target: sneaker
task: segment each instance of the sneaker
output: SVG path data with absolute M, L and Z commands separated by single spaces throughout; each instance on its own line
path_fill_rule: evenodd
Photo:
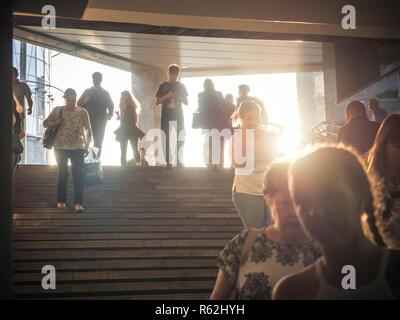
M 59 209 L 67 207 L 66 206 L 66 204 L 61 202 L 60 202 L 58 203 L 57 204 L 57 208 Z
M 167 164 L 166 169 L 172 169 L 172 165 L 171 164 Z
M 75 213 L 83 213 L 84 211 L 83 207 L 81 206 L 83 205 L 77 204 L 75 206 Z
M 182 163 L 178 163 L 177 166 L 177 168 L 183 168 L 184 166 Z

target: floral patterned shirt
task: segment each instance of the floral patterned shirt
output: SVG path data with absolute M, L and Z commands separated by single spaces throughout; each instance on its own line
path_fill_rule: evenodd
M 389 205 L 383 214 L 383 218 L 381 222 L 384 229 L 382 229 L 384 241 L 389 248 L 400 250 L 400 179 L 396 179 L 392 181 L 387 181 L 386 185 L 387 187 L 387 193 L 390 198 Z
M 309 242 L 301 244 L 282 244 L 274 242 L 267 237 L 265 232 L 260 232 L 257 236 L 249 252 L 247 260 L 239 267 L 242 248 L 249 233 L 250 229 L 245 229 L 231 240 L 222 251 L 217 259 L 217 265 L 228 277 L 229 281 L 236 284 L 239 300 L 267 300 L 271 299 L 272 290 L 275 284 L 283 277 L 301 270 L 316 261 L 321 255 L 319 247 L 313 242 Z
M 60 126 L 55 138 L 54 144 L 53 145 L 54 149 L 66 149 L 71 150 L 84 149 L 88 147 L 91 141 L 92 132 L 88 113 L 86 110 L 80 107 L 76 107 L 74 111 L 67 111 L 64 109 L 62 115 L 63 122 Z M 60 116 L 60 112 L 63 107 L 59 106 L 54 108 L 48 117 L 44 120 L 43 125 L 46 128 L 52 125 Z

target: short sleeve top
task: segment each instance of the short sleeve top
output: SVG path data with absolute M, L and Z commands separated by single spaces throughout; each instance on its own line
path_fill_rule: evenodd
M 279 155 L 278 144 L 278 136 L 273 132 L 266 131 L 265 129 L 255 129 L 254 131 L 250 131 L 248 137 L 249 139 L 253 137 L 253 144 L 248 141 L 246 142 L 246 146 L 251 153 L 246 158 L 246 168 L 236 168 L 232 191 L 253 195 L 262 196 L 262 176 L 268 165 L 272 161 Z M 236 129 L 233 137 L 233 141 L 236 155 L 242 148 L 242 129 Z M 236 162 L 243 162 L 245 159 L 236 159 Z
M 225 247 L 217 258 L 217 267 L 227 275 L 230 282 L 235 284 L 238 291 L 238 300 L 267 300 L 271 299 L 272 291 L 275 284 L 284 276 L 300 271 L 305 267 L 313 263 L 321 256 L 321 252 L 318 246 L 315 242 L 308 242 L 301 244 L 283 244 L 277 243 L 269 239 L 264 232 L 260 232 L 257 236 L 249 252 L 247 260 L 240 266 L 240 259 L 243 246 L 249 233 L 250 229 L 245 229 L 231 240 Z
M 53 146 L 56 149 L 66 149 L 70 150 L 85 149 L 91 143 L 91 127 L 88 112 L 82 108 L 77 109 L 71 112 L 63 110 L 62 116 L 63 122 L 60 126 L 55 138 Z M 43 123 L 44 127 L 48 127 L 60 117 L 60 113 L 63 107 L 59 106 L 60 107 L 55 107 L 47 118 Z
M 186 88 L 181 82 L 177 81 L 170 83 L 166 81 L 160 85 L 158 90 L 155 96 L 160 98 L 172 91 L 173 97 L 164 100 L 162 104 L 162 116 L 167 116 L 173 114 L 182 113 L 182 102 L 180 99 L 176 99 L 177 94 L 182 97 L 187 97 L 188 95 Z

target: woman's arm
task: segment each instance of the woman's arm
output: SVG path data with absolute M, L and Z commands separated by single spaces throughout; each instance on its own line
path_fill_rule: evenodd
M 120 120 L 123 120 L 125 116 L 126 106 L 126 105 L 127 104 L 123 103 L 121 104 L 120 105 L 120 114 L 118 118 L 116 119 Z
M 92 138 L 92 131 L 89 117 L 88 112 L 84 109 L 82 110 L 83 114 L 84 130 L 85 143 L 87 148 L 88 148 L 91 142 Z
M 235 151 L 237 146 L 235 146 L 235 135 L 233 135 L 232 138 L 232 145 L 231 152 L 232 166 L 235 168 L 242 168 L 246 166 L 246 162 L 245 162 L 242 164 L 238 164 L 235 160 Z M 246 154 L 246 137 L 245 130 L 246 129 L 242 128 L 241 141 L 242 139 L 241 147 L 242 145 L 242 157 L 244 156 L 245 158 Z
M 230 298 L 230 295 L 234 288 L 234 284 L 232 284 L 229 280 L 228 276 L 220 269 L 219 269 L 217 277 L 215 286 L 211 295 L 210 300 L 226 300 Z
M 61 109 L 57 107 L 53 109 L 49 115 L 43 122 L 43 127 L 46 128 L 53 127 L 60 123 L 61 121 L 60 117 L 59 119 L 60 111 Z

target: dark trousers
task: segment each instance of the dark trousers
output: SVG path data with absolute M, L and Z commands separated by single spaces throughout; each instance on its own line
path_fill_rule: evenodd
M 179 151 L 184 144 L 184 141 L 180 141 L 178 140 L 179 134 L 184 128 L 184 121 L 183 116 L 182 116 L 177 119 L 170 119 L 166 120 L 162 119 L 161 124 L 161 128 L 162 130 L 165 134 L 165 138 L 162 139 L 163 150 L 165 150 L 164 156 L 167 164 L 171 164 L 170 157 L 170 142 L 171 144 L 170 137 L 169 122 L 173 122 L 171 124 L 177 131 L 177 137 L 176 135 L 177 143 L 176 154 L 177 164 L 181 164 L 179 157 Z M 176 126 L 174 125 L 176 122 Z
M 100 158 L 101 154 L 103 141 L 104 140 L 105 130 L 107 122 L 105 121 L 92 121 L 91 125 L 93 138 L 93 146 L 99 149 L 98 155 Z
M 83 149 L 74 150 L 56 149 L 54 151 L 57 163 L 58 169 L 58 181 L 57 202 L 65 203 L 67 199 L 67 188 L 69 172 L 68 171 L 68 158 L 71 162 L 74 190 L 74 198 L 75 204 L 83 204 L 83 192 L 84 194 L 83 175 L 84 151 Z
M 138 151 L 138 139 L 137 137 L 135 138 L 126 139 L 122 139 L 120 140 L 121 154 L 121 164 L 122 166 L 126 166 L 127 162 L 127 157 L 126 159 L 128 141 L 128 139 L 131 145 L 134 157 L 135 163 L 138 162 L 140 162 L 140 155 Z

